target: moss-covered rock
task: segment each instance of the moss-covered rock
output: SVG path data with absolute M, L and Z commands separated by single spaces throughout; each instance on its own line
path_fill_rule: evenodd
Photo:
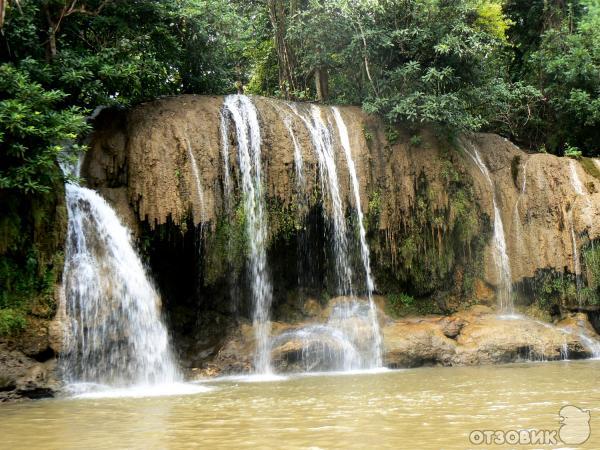
M 0 201 L 2 212 L 0 222 L 0 337 L 21 332 L 27 327 L 28 316 L 48 320 L 53 318 L 57 307 L 54 288 L 61 278 L 64 262 L 63 255 L 67 221 L 63 185 L 57 184 L 52 192 L 31 197 L 22 194 L 7 192 L 0 193 Z

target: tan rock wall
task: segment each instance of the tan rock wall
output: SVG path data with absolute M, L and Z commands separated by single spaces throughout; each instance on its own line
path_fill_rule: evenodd
M 90 186 L 114 189 L 109 199 L 118 204 L 117 209 L 129 223 L 135 217 L 155 225 L 165 223 L 170 216 L 175 223 L 182 222 L 191 210 L 194 223 L 205 221 L 213 223 L 224 210 L 222 145 L 219 126 L 222 97 L 206 96 L 182 96 L 163 99 L 141 105 L 129 112 L 104 114 L 92 141 L 83 174 Z M 513 281 L 533 276 L 537 269 L 549 268 L 574 270 L 571 230 L 573 226 L 578 246 L 586 239 L 600 237 L 600 181 L 588 174 L 579 163 L 575 162 L 575 169 L 584 187 L 584 194 L 577 194 L 572 183 L 571 160 L 544 154 L 527 154 L 497 135 L 478 134 L 469 138 L 481 154 L 490 171 L 503 221 Z M 415 132 L 401 128 L 391 143 L 389 131 L 381 121 L 366 114 L 356 107 L 341 107 L 341 112 L 347 126 L 361 189 L 361 201 L 364 212 L 369 213 L 370 199 L 376 192 L 381 197 L 379 229 L 388 235 L 392 248 L 399 245 L 393 241 L 396 232 L 412 219 L 410 213 L 415 204 L 417 179 L 424 174 L 427 179 L 430 198 L 441 211 L 450 207 L 451 199 L 445 187 L 447 157 L 442 157 L 443 152 L 454 152 L 450 161 L 457 174 L 472 178 L 478 205 L 493 218 L 492 193 L 489 184 L 470 158 L 426 129 Z M 306 183 L 305 192 L 313 201 L 320 188 L 318 164 L 310 136 L 304 123 L 285 102 L 254 97 L 261 125 L 263 176 L 267 196 L 279 199 L 284 206 L 292 204 L 296 199 L 294 156 L 293 142 L 283 120 L 289 121 L 302 150 Z M 320 105 L 321 115 L 331 124 L 337 150 L 336 159 L 341 194 L 346 205 L 353 205 L 349 176 L 331 109 Z M 203 208 L 199 200 L 187 144 L 198 165 L 204 197 Z M 485 280 L 494 286 L 498 281 L 489 247 L 486 253 Z M 236 147 L 230 146 L 231 175 L 236 186 Z M 449 226 L 443 223 L 422 233 L 443 233 Z M 310 105 L 296 105 L 301 112 Z

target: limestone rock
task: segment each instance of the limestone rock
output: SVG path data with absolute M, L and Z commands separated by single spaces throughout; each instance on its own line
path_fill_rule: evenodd
M 575 329 L 569 330 L 522 316 L 504 317 L 492 314 L 489 308 L 478 306 L 451 316 L 442 318 L 426 318 L 398 321 L 384 328 L 385 364 L 391 367 L 411 367 L 434 364 L 439 365 L 471 365 L 504 363 L 528 360 L 555 360 L 567 357 L 572 359 L 590 357 L 592 352 Z M 579 317 L 580 326 L 584 326 L 590 335 L 599 340 L 599 338 L 584 317 Z

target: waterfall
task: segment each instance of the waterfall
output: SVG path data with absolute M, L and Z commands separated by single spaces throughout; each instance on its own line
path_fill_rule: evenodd
M 199 205 L 200 217 L 200 221 L 202 224 L 205 220 L 205 209 L 204 196 L 199 171 L 196 160 L 193 154 L 192 150 L 191 145 L 187 137 L 185 140 L 188 154 L 195 183 L 197 197 Z
M 293 104 L 287 104 L 287 108 L 283 108 L 275 104 L 275 108 L 283 115 L 283 122 L 292 141 L 294 149 L 294 158 L 295 180 L 297 219 L 303 226 L 298 230 L 297 241 L 297 278 L 300 291 L 306 286 L 313 285 L 314 281 L 312 276 L 313 272 L 314 255 L 310 244 L 310 229 L 307 222 L 309 214 L 309 202 L 304 171 L 304 161 L 302 151 L 302 147 L 294 130 L 292 116 L 288 108 L 293 108 Z
M 328 206 L 332 228 L 334 263 L 334 269 L 336 277 L 336 294 L 344 297 L 332 304 L 327 329 L 334 330 L 339 339 L 340 331 L 347 341 L 356 348 L 361 347 L 362 351 L 348 351 L 344 346 L 342 368 L 346 370 L 364 368 L 381 367 L 381 338 L 377 321 L 376 309 L 372 298 L 373 282 L 370 267 L 369 252 L 367 244 L 360 199 L 358 179 L 352 156 L 346 127 L 338 110 L 331 109 L 338 129 L 339 137 L 349 170 L 355 202 L 359 229 L 361 256 L 365 273 L 365 290 L 369 303 L 367 308 L 356 298 L 353 283 L 354 273 L 350 260 L 350 252 L 344 205 L 341 195 L 336 160 L 335 140 L 332 131 L 333 125 L 328 119 L 324 119 L 321 108 L 311 104 L 309 112 L 302 112 L 294 105 L 289 105 L 291 109 L 301 120 L 309 133 L 317 159 L 321 191 Z M 372 343 L 365 348 L 365 335 L 368 335 L 368 341 Z
M 578 196 L 584 196 L 584 189 L 583 184 L 580 179 L 576 168 L 576 164 L 574 160 L 569 160 L 570 178 L 573 189 Z
M 472 152 L 465 146 L 464 150 L 475 163 L 488 182 L 491 188 L 494 213 L 494 234 L 493 238 L 494 250 L 493 257 L 500 278 L 499 295 L 499 306 L 501 310 L 507 313 L 512 313 L 514 308 L 512 296 L 512 278 L 504 231 L 503 223 L 497 202 L 495 188 L 488 169 L 476 147 L 471 145 Z
M 573 215 L 573 208 L 571 207 L 568 214 L 570 229 L 571 242 L 573 255 L 573 263 L 576 281 L 577 298 L 580 304 L 582 301 L 581 292 L 583 288 L 583 283 L 581 277 L 582 272 L 581 269 L 581 262 L 579 254 L 579 250 L 576 236 Z
M 304 371 L 341 370 L 351 370 L 356 368 L 352 363 L 360 360 L 360 356 L 357 351 L 353 343 L 349 341 L 345 333 L 335 328 L 328 325 L 315 324 L 306 326 L 297 330 L 287 331 L 275 338 L 274 346 L 293 341 L 299 341 L 301 344 L 301 352 L 300 356 L 301 366 Z
M 581 259 L 580 258 L 574 219 L 574 204 L 573 202 L 568 214 L 570 229 L 571 241 L 573 256 L 573 264 L 575 273 L 577 296 L 578 301 L 581 306 L 583 299 L 581 294 L 584 287 L 582 277 Z M 590 200 L 585 195 L 584 187 L 577 171 L 577 166 L 574 160 L 569 160 L 569 176 L 572 187 L 577 197 L 585 197 L 587 207 L 589 207 Z M 588 211 L 582 211 L 586 218 L 589 226 L 589 219 L 586 213 Z
M 513 213 L 514 220 L 515 232 L 517 243 L 517 247 L 521 255 L 525 252 L 525 246 L 522 233 L 523 233 L 522 226 L 520 218 L 520 214 L 519 207 L 521 203 L 522 199 L 526 194 L 527 184 L 527 165 L 529 161 L 528 159 L 523 166 L 523 179 L 521 184 L 521 188 L 514 207 L 514 215 Z
M 327 196 L 330 203 L 333 226 L 333 236 L 336 274 L 338 295 L 352 295 L 352 280 L 353 274 L 348 255 L 347 226 L 340 191 L 335 155 L 334 140 L 329 126 L 325 124 L 321 114 L 321 110 L 315 105 L 311 105 L 311 116 L 312 122 L 305 120 L 317 155 L 322 191 Z
M 364 226 L 364 218 L 361 205 L 359 184 L 355 166 L 352 156 L 347 127 L 342 117 L 338 108 L 334 107 L 333 112 L 350 174 L 358 222 L 360 243 L 361 257 L 365 273 L 367 297 L 368 295 L 370 317 L 373 335 L 373 350 L 372 354 L 374 359 L 370 366 L 379 367 L 382 365 L 382 345 L 380 332 L 377 317 L 377 313 L 373 298 L 374 284 L 371 271 L 369 250 L 366 238 L 366 232 Z
M 68 382 L 89 382 L 123 386 L 138 384 L 165 384 L 177 381 L 180 377 L 170 350 L 168 333 L 160 317 L 160 298 L 146 274 L 144 267 L 133 247 L 129 231 L 120 223 L 114 210 L 94 191 L 68 182 L 65 187 L 68 213 L 68 229 L 64 273 L 65 314 L 67 323 L 66 350 L 61 364 Z
M 311 137 L 318 161 L 319 173 L 323 195 L 327 195 L 330 204 L 332 224 L 334 261 L 338 295 L 350 297 L 347 301 L 343 301 L 333 306 L 329 319 L 329 323 L 332 328 L 339 330 L 346 335 L 352 334 L 356 331 L 347 326 L 348 319 L 352 317 L 359 307 L 354 300 L 354 294 L 352 290 L 352 283 L 353 273 L 349 260 L 346 222 L 343 205 L 340 193 L 335 156 L 334 142 L 330 127 L 325 122 L 322 117 L 320 108 L 312 104 L 310 120 L 305 118 L 304 120 Z M 350 357 L 353 359 L 345 359 L 343 366 L 344 370 L 357 369 L 363 367 L 363 362 L 359 352 L 345 353 L 346 358 Z M 348 341 L 355 341 L 354 336 L 348 336 Z
M 228 95 L 224 100 L 221 119 L 221 132 L 224 139 L 222 143 L 224 159 L 226 163 L 225 169 L 228 174 L 228 159 L 225 155 L 228 151 L 228 134 L 227 125 L 230 119 L 234 124 L 237 138 L 238 156 L 246 230 L 250 253 L 249 257 L 253 311 L 252 317 L 256 340 L 255 372 L 267 374 L 271 372 L 269 334 L 270 336 L 270 325 L 269 318 L 272 299 L 272 288 L 268 271 L 266 250 L 267 228 L 261 173 L 261 143 L 260 128 L 256 109 L 250 99 L 243 95 Z M 230 189 L 230 182 L 226 180 L 226 190 Z
M 579 336 L 581 340 L 588 348 L 592 354 L 592 359 L 600 359 L 600 342 L 593 338 L 588 335 L 582 327 L 579 332 Z
M 232 192 L 229 158 L 229 120 L 227 114 L 222 110 L 220 117 L 221 152 L 223 159 L 224 174 L 223 181 L 224 198 L 225 208 L 228 209 L 232 206 L 229 204 L 231 197 L 231 190 Z
M 302 153 L 302 149 L 292 127 L 292 123 L 290 117 L 286 116 L 283 120 L 285 126 L 292 140 L 294 148 L 294 163 L 296 175 L 296 186 L 299 193 L 303 190 L 305 184 L 304 173 L 304 166 Z

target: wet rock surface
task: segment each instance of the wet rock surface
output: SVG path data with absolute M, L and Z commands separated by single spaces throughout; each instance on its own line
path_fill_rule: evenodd
M 40 362 L 32 358 L 27 356 L 21 351 L 9 348 L 6 344 L 0 343 L 0 403 L 3 402 L 52 397 L 61 386 L 57 378 L 56 365 L 56 359 L 52 357 L 44 362 Z
M 502 316 L 487 306 L 476 306 L 470 309 L 448 316 L 436 316 L 414 317 L 397 320 L 386 318 L 382 328 L 384 349 L 383 362 L 387 368 L 410 368 L 435 365 L 452 366 L 488 365 L 530 361 L 545 361 L 588 358 L 593 356 L 593 350 L 585 338 L 600 339 L 584 314 L 575 314 L 554 325 L 521 315 Z M 271 355 L 274 371 L 281 372 L 326 371 L 339 369 L 339 355 L 348 350 L 345 343 L 326 326 L 305 323 L 293 324 L 276 323 L 273 330 L 272 349 Z M 252 372 L 253 338 L 251 327 L 246 324 L 228 339 L 216 358 L 202 370 L 195 371 L 197 376 L 212 376 Z
M 430 317 L 396 321 L 384 327 L 385 359 L 386 366 L 396 368 L 429 365 L 443 365 L 447 366 L 468 365 L 497 364 L 524 361 L 544 361 L 587 358 L 592 356 L 592 351 L 581 338 L 582 327 L 590 323 L 581 317 L 579 326 L 568 329 L 561 323 L 554 325 L 518 315 L 504 316 L 495 314 L 491 309 L 479 306 L 444 318 Z M 597 339 L 596 333 L 588 329 L 587 333 L 592 334 Z

